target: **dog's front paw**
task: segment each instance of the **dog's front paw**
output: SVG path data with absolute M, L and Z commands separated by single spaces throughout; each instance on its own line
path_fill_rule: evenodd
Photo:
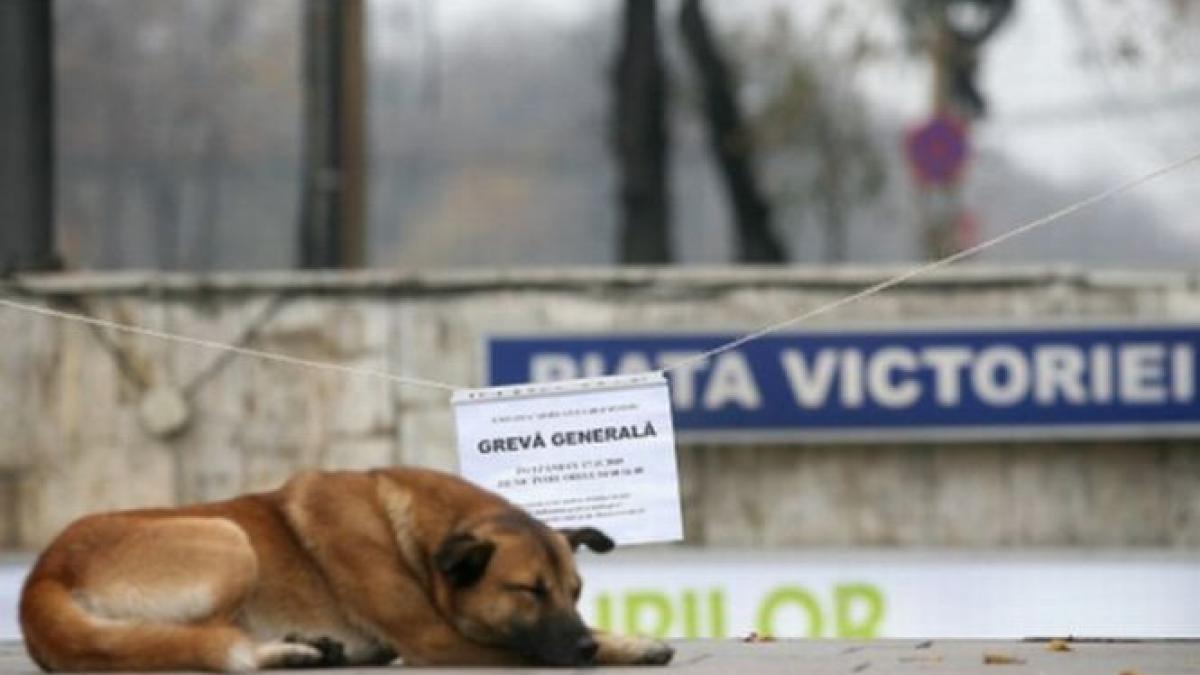
M 648 643 L 642 651 L 640 658 L 636 663 L 638 665 L 665 665 L 670 662 L 673 657 L 675 652 L 674 648 L 665 642 L 654 640 L 647 640 Z
M 287 656 L 277 664 L 282 667 L 295 668 L 336 667 L 347 665 L 347 661 L 343 645 L 337 641 L 325 636 L 310 638 L 294 634 L 289 634 L 284 638 L 283 643 L 290 646 L 302 648 L 302 650 Z
M 279 641 L 273 641 L 257 645 L 254 649 L 254 658 L 257 669 L 298 668 L 314 667 L 321 664 L 323 656 L 318 649 L 310 645 Z
M 665 665 L 674 657 L 675 649 L 665 642 L 649 638 L 634 636 L 620 636 L 609 634 L 596 634 L 596 638 L 600 645 L 596 658 L 597 665 Z

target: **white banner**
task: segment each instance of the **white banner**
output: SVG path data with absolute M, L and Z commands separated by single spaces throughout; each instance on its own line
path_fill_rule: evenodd
M 645 549 L 579 557 L 585 585 L 580 607 L 586 619 L 607 630 L 676 638 L 741 638 L 753 632 L 776 637 L 869 638 L 1019 638 L 1035 636 L 1200 637 L 1200 557 L 1194 553 L 1140 552 L 1012 553 L 918 553 L 871 551 L 832 553 L 761 551 L 751 553 Z
M 454 396 L 460 472 L 467 479 L 502 495 L 554 527 L 597 526 L 621 545 L 682 540 L 682 521 L 670 401 L 666 379 L 658 373 L 546 384 L 459 391 Z

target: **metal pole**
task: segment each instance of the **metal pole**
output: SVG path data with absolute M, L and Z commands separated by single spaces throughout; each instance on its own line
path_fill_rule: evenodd
M 363 31 L 364 9 L 362 0 L 306 0 L 304 14 L 304 105 L 303 190 L 300 214 L 300 265 L 307 268 L 356 267 L 363 263 L 365 210 L 364 206 L 365 66 Z
M 0 5 L 0 158 L 0 271 L 53 269 L 58 266 L 54 250 L 53 223 L 53 86 L 52 47 L 53 3 L 49 0 L 4 0 Z
M 366 20 L 364 0 L 342 0 L 339 5 L 341 11 L 340 68 L 340 134 L 342 177 L 342 213 L 340 251 L 340 266 L 345 267 L 362 267 L 365 263 L 366 182 L 365 175 L 366 99 L 365 24 Z
M 920 200 L 920 206 L 923 216 L 923 245 L 925 257 L 932 260 L 941 258 L 956 252 L 959 248 L 956 234 L 956 219 L 961 211 L 962 197 L 960 187 L 956 182 L 948 185 L 933 187 L 924 192 Z M 935 32 L 930 52 L 933 71 L 932 110 L 935 115 L 956 114 L 950 98 L 950 71 L 953 43 L 944 8 L 935 17 Z

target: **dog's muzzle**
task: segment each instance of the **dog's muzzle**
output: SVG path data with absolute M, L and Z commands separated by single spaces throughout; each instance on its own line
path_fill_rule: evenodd
M 544 616 L 534 625 L 520 628 L 514 631 L 514 647 L 540 665 L 562 666 L 580 666 L 593 664 L 600 646 L 579 616 L 572 612 L 561 612 Z

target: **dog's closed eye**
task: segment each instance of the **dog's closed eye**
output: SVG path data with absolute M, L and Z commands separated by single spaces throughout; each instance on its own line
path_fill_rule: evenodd
M 504 588 L 510 591 L 528 594 L 535 599 L 540 601 L 545 599 L 548 595 L 548 590 L 544 584 L 540 581 L 535 584 L 527 584 L 515 583 L 505 584 Z

